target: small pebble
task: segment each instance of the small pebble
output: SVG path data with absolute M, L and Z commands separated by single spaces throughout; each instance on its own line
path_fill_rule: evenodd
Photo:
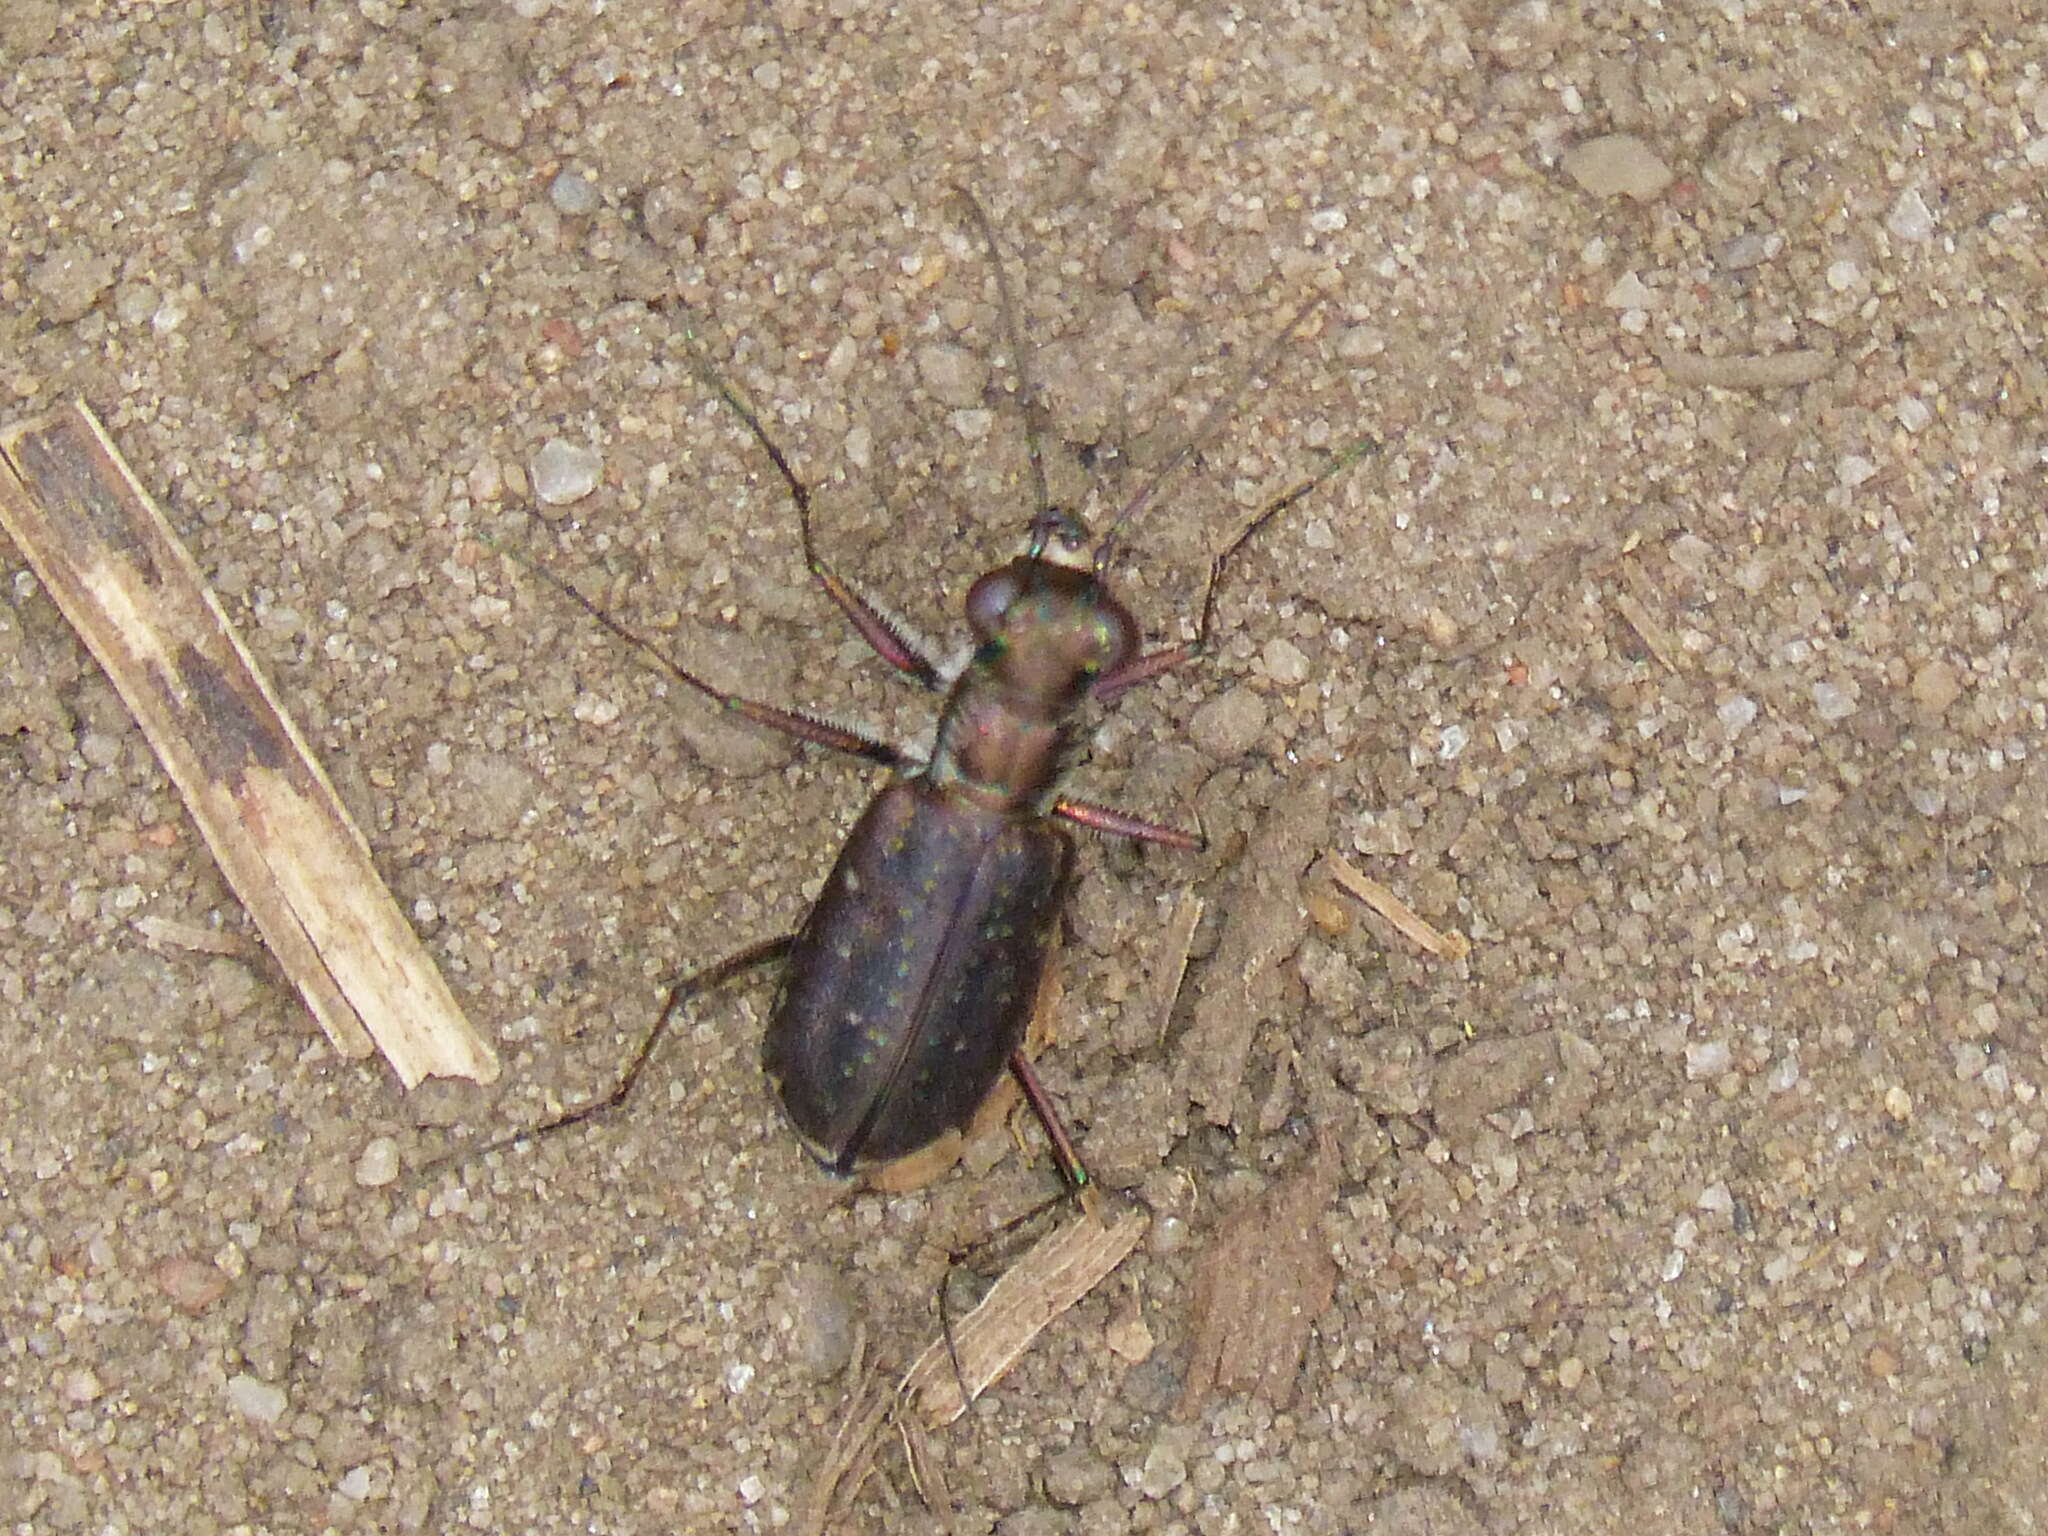
M 360 1155 L 354 1171 L 355 1181 L 364 1188 L 379 1188 L 391 1184 L 398 1177 L 400 1160 L 396 1140 L 387 1136 L 379 1136 L 367 1143 Z
M 247 1374 L 239 1374 L 227 1380 L 226 1389 L 231 1406 L 245 1417 L 265 1424 L 276 1424 L 283 1416 L 287 1407 L 287 1396 L 283 1390 Z
M 586 216 L 597 211 L 602 201 L 596 188 L 587 178 L 572 170 L 563 170 L 554 177 L 549 188 L 550 201 L 559 212 L 572 216 Z
M 1164 1431 L 1148 1452 L 1136 1479 L 1135 1486 L 1144 1498 L 1154 1500 L 1164 1498 L 1186 1481 L 1188 1473 L 1183 1446 L 1184 1434 L 1176 1427 Z
M 1134 1310 L 1127 1315 L 1112 1320 L 1104 1332 L 1103 1339 L 1106 1346 L 1112 1353 L 1131 1364 L 1141 1363 L 1151 1355 L 1155 1345 L 1155 1339 L 1142 1315 Z
M 1724 728 L 1731 737 L 1737 735 L 1753 723 L 1758 713 L 1758 707 L 1755 700 L 1746 695 L 1736 694 L 1723 699 L 1717 707 L 1717 714 Z
M 1687 532 L 1674 539 L 1668 551 L 1669 557 L 1680 568 L 1696 575 L 1707 573 L 1715 563 L 1715 549 L 1708 541 L 1695 534 Z
M 159 1262 L 152 1271 L 152 1276 L 160 1289 L 182 1310 L 195 1315 L 202 1312 L 225 1293 L 229 1284 L 228 1277 L 212 1264 L 186 1255 L 173 1255 Z
M 472 502 L 487 503 L 496 501 L 504 490 L 503 476 L 495 456 L 485 453 L 473 464 L 466 478 L 466 487 Z
M 1691 1080 L 1714 1079 L 1723 1075 L 1730 1069 L 1732 1054 L 1729 1045 L 1723 1041 L 1710 1041 L 1685 1046 L 1686 1075 Z
M 1917 433 L 1929 425 L 1933 418 L 1933 412 L 1925 402 L 1916 396 L 1908 396 L 1901 399 L 1894 408 L 1899 421 L 1908 431 Z
M 1249 687 L 1239 686 L 1201 706 L 1189 720 L 1188 737 L 1201 750 L 1217 761 L 1230 761 L 1250 751 L 1262 740 L 1268 721 L 1265 701 Z
M 118 271 L 116 259 L 81 243 L 59 247 L 28 268 L 27 287 L 46 321 L 53 324 L 67 324 L 83 317 L 113 284 Z
M 1944 660 L 1936 659 L 1923 664 L 1915 671 L 1909 686 L 1914 702 L 1931 715 L 1944 714 L 1960 695 L 1962 684 L 1957 669 Z
M 958 409 L 981 406 L 988 375 L 987 364 L 967 349 L 948 344 L 931 344 L 918 349 L 917 364 L 920 378 L 926 389 L 942 404 Z
M 555 438 L 546 442 L 531 460 L 530 471 L 534 494 L 544 504 L 557 506 L 571 504 L 589 495 L 596 487 L 603 468 L 603 459 L 595 450 Z
M 1560 163 L 1567 174 L 1586 191 L 1602 197 L 1625 195 L 1642 201 L 1654 198 L 1673 181 L 1673 172 L 1646 142 L 1630 134 L 1604 136 L 1581 142 L 1565 152 Z
M 1059 1504 L 1071 1507 L 1109 1496 L 1114 1489 L 1114 1471 L 1108 1462 L 1092 1450 L 1082 1447 L 1059 1452 L 1045 1459 L 1042 1480 L 1047 1496 Z
M 1739 271 L 1755 267 L 1775 256 L 1783 244 L 1782 237 L 1775 234 L 1745 233 L 1729 240 L 1719 250 L 1716 261 L 1724 271 Z
M 1918 190 L 1908 188 L 1899 196 L 1886 219 L 1886 229 L 1899 240 L 1920 243 L 1930 240 L 1935 232 L 1935 219 Z
M 1283 637 L 1274 637 L 1266 642 L 1261 654 L 1262 663 L 1268 676 L 1282 686 L 1297 686 L 1308 679 L 1309 673 L 1309 659 L 1294 645 Z
M 79 1368 L 63 1373 L 59 1383 L 60 1393 L 64 1400 L 75 1405 L 84 1405 L 97 1400 L 102 1394 L 104 1389 L 100 1380 L 90 1368 Z
M 949 422 L 957 433 L 968 443 L 977 443 L 984 441 L 993 429 L 994 413 L 985 409 L 964 409 L 949 412 Z
M 1656 292 L 1641 281 L 1633 271 L 1627 271 L 1607 290 L 1602 301 L 1606 307 L 1619 310 L 1645 309 L 1655 305 L 1657 297 Z
M 1854 690 L 1826 681 L 1813 683 L 1811 694 L 1817 712 L 1824 721 L 1833 722 L 1845 719 L 1856 712 L 1857 702 Z
M 851 1359 L 859 1317 L 852 1292 L 837 1269 L 820 1259 L 801 1263 L 788 1282 L 787 1298 L 794 1326 L 792 1341 L 794 1359 L 821 1381 L 837 1375 Z
M 1877 472 L 1877 466 L 1873 461 L 1863 455 L 1849 454 L 1842 457 L 1837 465 L 1838 481 L 1844 489 L 1853 489 L 1871 479 Z

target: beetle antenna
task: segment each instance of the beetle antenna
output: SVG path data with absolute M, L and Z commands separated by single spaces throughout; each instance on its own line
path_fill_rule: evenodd
M 955 185 L 953 195 L 964 205 L 988 253 L 993 270 L 1018 393 L 1022 405 L 1027 452 L 1035 498 L 1029 554 L 1034 559 L 1042 554 L 1050 529 L 1057 526 L 1052 511 L 1039 429 L 1042 408 L 1032 374 L 1008 272 L 993 226 L 980 202 L 966 187 Z
M 1195 429 L 1112 520 L 1095 549 L 1093 564 L 1098 577 L 1104 573 L 1114 558 L 1121 535 L 1129 523 L 1150 503 L 1166 480 L 1209 443 L 1235 413 L 1246 392 L 1265 372 L 1325 299 L 1319 292 L 1296 308 L 1273 341 L 1268 344 L 1236 385 L 1212 405 Z

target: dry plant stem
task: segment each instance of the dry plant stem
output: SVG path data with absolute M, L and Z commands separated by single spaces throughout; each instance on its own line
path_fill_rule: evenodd
M 0 522 L 115 684 L 177 787 L 214 856 L 276 958 L 339 1053 L 354 1058 L 380 1048 L 407 1088 L 434 1074 L 494 1081 L 499 1069 L 494 1051 L 473 1029 L 373 867 L 368 845 L 152 497 L 129 470 L 91 410 L 79 402 L 0 429 Z

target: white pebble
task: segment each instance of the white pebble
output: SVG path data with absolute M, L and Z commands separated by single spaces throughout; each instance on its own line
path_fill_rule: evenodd
M 282 1418 L 287 1408 L 287 1397 L 282 1389 L 245 1373 L 230 1378 L 225 1385 L 231 1406 L 246 1418 L 273 1425 Z
M 1266 672 L 1275 682 L 1284 686 L 1297 686 L 1307 679 L 1310 670 L 1308 659 L 1300 649 L 1283 637 L 1273 637 L 1267 641 L 1262 649 L 1262 661 Z
M 1747 232 L 1732 238 L 1721 247 L 1717 262 L 1726 271 L 1744 270 L 1758 265 L 1776 255 L 1782 247 L 1782 236 Z
M 1935 231 L 1935 219 L 1918 190 L 1909 188 L 1900 195 L 1886 219 L 1886 227 L 1897 239 L 1919 243 L 1931 239 Z
M 954 410 L 948 418 L 955 431 L 968 443 L 980 443 L 989 437 L 994 421 L 993 412 L 985 409 Z
M 549 186 L 549 200 L 560 213 L 572 216 L 586 216 L 597 211 L 601 203 L 601 198 L 595 186 L 586 178 L 575 171 L 563 170 L 554 177 Z
M 591 448 L 578 446 L 558 437 L 546 442 L 530 462 L 529 469 L 535 496 L 546 505 L 567 505 L 588 496 L 596 487 L 603 468 L 602 456 Z
M 1842 720 L 1855 713 L 1857 704 L 1854 692 L 1831 682 L 1821 681 L 1812 685 L 1811 694 L 1817 711 L 1823 720 L 1831 722 Z
M 368 1142 L 359 1156 L 354 1173 L 355 1181 L 364 1188 L 383 1188 L 396 1180 L 399 1170 L 399 1154 L 395 1139 L 381 1135 Z
M 1673 179 L 1672 171 L 1646 142 L 1631 135 L 1608 135 L 1582 142 L 1564 153 L 1561 167 L 1584 189 L 1598 196 L 1625 195 L 1645 201 L 1658 195 Z
M 1689 1079 L 1697 1080 L 1718 1078 L 1728 1071 L 1732 1062 L 1732 1051 L 1725 1041 L 1709 1041 L 1685 1047 L 1686 1074 Z
M 1736 694 L 1723 699 L 1717 707 L 1717 714 L 1724 728 L 1732 738 L 1753 723 L 1758 713 L 1758 706 L 1753 698 L 1746 695 Z
M 1655 305 L 1657 297 L 1655 291 L 1641 281 L 1633 270 L 1625 272 L 1607 291 L 1602 302 L 1607 307 L 1619 310 L 1646 309 Z
M 1838 464 L 1838 481 L 1844 489 L 1854 489 L 1870 479 L 1877 473 L 1877 466 L 1873 461 L 1863 455 L 1849 454 L 1842 457 Z

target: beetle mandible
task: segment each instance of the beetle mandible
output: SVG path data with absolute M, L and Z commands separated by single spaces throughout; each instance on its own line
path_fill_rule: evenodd
M 837 574 L 817 551 L 810 493 L 747 401 L 695 349 L 699 370 L 774 464 L 792 497 L 808 571 L 879 657 L 923 687 L 948 689 L 928 759 L 856 730 L 726 691 L 656 651 L 572 587 L 555 582 L 606 629 L 649 653 L 663 672 L 728 711 L 798 739 L 875 761 L 894 773 L 860 817 L 801 927 L 680 980 L 614 1091 L 539 1128 L 557 1130 L 625 1101 L 669 1022 L 692 995 L 758 963 L 788 957 L 763 1042 L 762 1065 L 787 1119 L 811 1155 L 841 1176 L 899 1161 L 968 1126 L 1007 1066 L 1046 1129 L 1062 1179 L 1078 1191 L 1089 1176 L 1021 1049 L 1073 856 L 1065 823 L 1173 848 L 1198 849 L 1200 837 L 1066 795 L 1059 786 L 1074 755 L 1082 709 L 1163 673 L 1207 650 L 1219 583 L 1231 560 L 1263 527 L 1365 451 L 1364 441 L 1266 504 L 1213 560 L 1194 639 L 1146 652 L 1137 622 L 1106 585 L 1107 570 L 1132 519 L 1228 419 L 1240 395 L 1296 333 L 1321 299 L 1300 306 L 1261 356 L 1090 546 L 1078 518 L 1051 505 L 1032 413 L 1037 406 L 996 237 L 978 201 L 959 193 L 990 253 L 1027 423 L 1027 448 L 1038 504 L 1022 553 L 974 581 L 963 605 L 974 648 L 950 682 L 896 623 Z

